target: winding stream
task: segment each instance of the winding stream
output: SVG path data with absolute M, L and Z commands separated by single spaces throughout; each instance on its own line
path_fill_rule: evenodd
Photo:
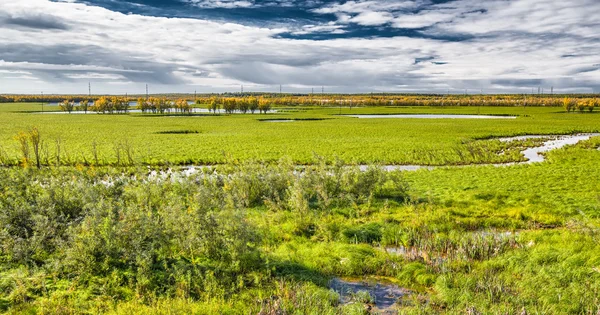
M 562 148 L 568 145 L 574 145 L 582 141 L 586 141 L 595 136 L 600 136 L 600 133 L 590 133 L 588 134 L 564 135 L 537 135 L 521 136 L 498 138 L 497 140 L 504 142 L 508 142 L 531 139 L 550 138 L 550 140 L 546 141 L 540 146 L 526 149 L 521 151 L 521 152 L 528 161 L 520 162 L 503 163 L 495 164 L 480 164 L 484 165 L 504 166 L 522 164 L 527 164 L 543 162 L 545 161 L 545 156 L 541 153 L 549 152 L 549 151 Z M 406 171 L 414 171 L 422 169 L 429 169 L 429 170 L 441 167 L 465 167 L 463 166 L 434 166 L 412 165 L 385 165 L 380 166 L 387 171 L 393 171 L 397 170 Z M 360 165 L 361 170 L 366 171 L 369 166 L 367 165 Z

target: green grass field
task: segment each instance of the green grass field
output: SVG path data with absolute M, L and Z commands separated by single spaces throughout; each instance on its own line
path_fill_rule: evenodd
M 14 136 L 20 131 L 33 127 L 38 127 L 50 161 L 59 138 L 63 159 L 72 164 L 92 164 L 98 155 L 98 164 L 109 165 L 117 163 L 115 148 L 125 143 L 132 154 L 136 163 L 153 165 L 162 164 L 220 164 L 232 159 L 274 161 L 287 156 L 300 165 L 315 162 L 315 155 L 331 161 L 339 157 L 349 163 L 365 164 L 370 163 L 436 165 L 509 162 L 521 160 L 517 151 L 501 156 L 494 153 L 504 149 L 495 141 L 475 141 L 482 138 L 528 134 L 563 134 L 598 131 L 600 127 L 600 114 L 565 113 L 559 108 L 446 107 L 442 108 L 411 107 L 365 108 L 294 108 L 267 115 L 234 115 L 162 116 L 134 113 L 123 115 L 40 114 L 41 104 L 0 104 L 0 117 L 4 123 L 0 127 L 0 145 L 16 164 L 19 156 Z M 519 115 L 515 120 L 395 119 L 361 119 L 339 116 L 341 114 L 423 113 Z M 321 120 L 301 120 L 285 123 L 277 123 L 260 121 L 266 119 L 325 119 Z M 45 106 L 45 110 L 57 110 L 56 106 Z M 194 133 L 178 133 L 190 130 Z M 96 146 L 94 155 L 93 142 Z
M 374 167 L 364 172 L 345 165 L 354 163 L 411 164 L 461 164 L 518 161 L 525 142 L 507 147 L 489 137 L 531 134 L 563 134 L 599 131 L 600 114 L 563 113 L 559 108 L 450 107 L 446 108 L 363 108 L 341 109 L 342 114 L 427 113 L 519 115 L 515 120 L 415 119 L 357 119 L 338 116 L 340 108 L 289 108 L 287 112 L 265 115 L 180 116 L 37 114 L 40 104 L 0 104 L 0 137 L 2 146 L 16 165 L 20 150 L 14 136 L 20 131 L 35 126 L 53 151 L 55 139 L 61 138 L 61 148 L 71 154 L 73 166 L 45 166 L 40 170 L 15 166 L 0 168 L 0 311 L 9 313 L 122 314 L 374 314 L 374 306 L 364 294 L 353 294 L 347 304 L 327 285 L 332 278 L 359 279 L 398 286 L 410 292 L 395 304 L 397 314 L 599 314 L 600 304 L 600 136 L 547 153 L 543 163 L 502 166 L 445 167 L 407 172 L 387 172 Z M 222 163 L 213 170 L 190 175 L 153 175 L 144 164 Z M 114 145 L 125 142 L 135 147 L 135 165 L 115 168 Z M 85 160 L 92 161 L 91 142 L 97 142 L 103 165 L 81 166 Z M 265 119 L 294 119 L 323 118 L 282 123 L 261 122 Z M 299 173 L 297 163 L 311 163 Z M 186 130 L 200 133 L 165 133 Z

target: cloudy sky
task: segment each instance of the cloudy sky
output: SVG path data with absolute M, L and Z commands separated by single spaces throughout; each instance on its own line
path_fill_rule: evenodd
M 210 92 L 239 91 L 242 84 L 245 91 L 278 91 L 280 83 L 286 92 L 320 91 L 322 86 L 329 92 L 463 92 L 480 93 L 529 92 L 539 87 L 557 92 L 600 92 L 600 0 L 353 0 L 61 0 L 0 0 L 0 93 L 87 93 L 90 81 L 93 93 L 144 93 L 146 83 L 152 92 Z

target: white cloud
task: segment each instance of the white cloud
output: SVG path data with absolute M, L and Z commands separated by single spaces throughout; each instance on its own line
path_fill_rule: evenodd
M 143 92 L 146 81 L 151 83 L 152 91 L 237 91 L 242 83 L 246 90 L 274 90 L 281 84 L 308 91 L 311 87 L 324 85 L 339 91 L 366 92 L 373 90 L 404 91 L 442 91 L 465 88 L 504 91 L 529 90 L 532 84 L 554 85 L 555 89 L 590 91 L 600 80 L 600 72 L 592 66 L 599 63 L 600 41 L 597 32 L 600 3 L 592 0 L 575 0 L 561 3 L 548 0 L 479 1 L 461 0 L 442 5 L 431 5 L 415 14 L 412 9 L 426 5 L 426 1 L 352 1 L 320 8 L 319 13 L 337 15 L 337 22 L 290 27 L 262 27 L 195 19 L 153 17 L 119 13 L 79 3 L 21 0 L 1 4 L 0 16 L 19 17 L 19 27 L 0 23 L 0 85 L 3 91 L 37 93 L 87 92 L 87 82 L 92 80 L 95 93 Z M 387 25 L 405 28 L 419 28 L 433 25 L 427 35 L 448 36 L 458 34 L 473 37 L 459 42 L 407 37 L 321 40 L 298 40 L 276 37 L 281 33 L 304 34 L 344 34 L 349 23 L 371 26 Z M 57 27 L 43 30 L 28 28 L 31 17 L 54 23 Z M 40 84 L 31 85 L 32 78 L 40 79 Z M 222 4 L 230 1 L 201 1 Z M 417 57 L 427 61 L 414 64 Z
M 349 22 L 356 23 L 361 25 L 370 26 L 382 25 L 388 23 L 393 19 L 393 14 L 386 12 L 376 12 L 371 11 L 367 12 L 363 12 L 349 19 Z
M 238 0 L 187 0 L 186 2 L 202 8 L 243 8 L 250 7 L 254 5 L 254 1 Z

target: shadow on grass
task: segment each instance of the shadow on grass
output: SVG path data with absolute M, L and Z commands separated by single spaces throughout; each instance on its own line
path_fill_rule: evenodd
M 326 288 L 328 287 L 329 280 L 334 276 L 332 275 L 328 275 L 311 268 L 309 268 L 299 263 L 290 261 L 283 261 L 275 259 L 275 260 L 270 261 L 274 271 L 273 275 L 276 277 L 299 282 L 310 282 L 318 286 Z

